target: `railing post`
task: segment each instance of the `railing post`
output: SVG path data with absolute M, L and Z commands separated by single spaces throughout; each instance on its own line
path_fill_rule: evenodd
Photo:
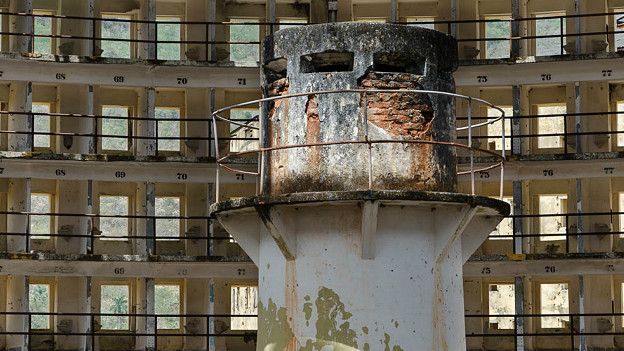
M 96 315 L 92 314 L 90 316 L 90 333 L 91 347 L 91 351 L 95 351 L 95 329 L 94 331 L 95 325 L 95 316 Z
M 560 54 L 563 55 L 564 55 L 564 45 L 565 47 L 564 40 L 564 35 L 563 31 L 565 18 L 564 17 L 560 17 Z M 579 54 L 578 52 L 577 54 Z M 578 33 L 577 34 L 578 36 Z
M 368 116 L 368 94 L 365 90 L 363 93 L 364 103 L 364 121 L 363 119 L 365 134 L 365 140 L 367 144 L 368 150 L 368 179 L 369 177 L 368 184 L 369 190 L 372 190 L 373 186 L 373 177 L 372 154 L 372 144 L 369 139 Z
M 95 57 L 97 56 L 96 45 L 96 36 L 97 28 L 96 19 L 95 15 L 92 19 L 92 43 L 92 56 Z
M 30 252 L 30 234 L 31 222 L 31 213 L 29 212 L 27 212 L 26 217 L 27 215 L 26 232 L 26 252 Z M 13 233 L 13 235 L 16 235 L 18 233 Z M 30 206 L 28 206 L 29 210 L 30 212 Z
M 158 318 L 155 313 L 153 316 L 154 320 L 154 351 L 157 351 L 158 349 L 158 324 L 157 326 L 158 320 Z
M 567 114 L 565 114 L 563 115 L 564 119 L 564 154 L 567 154 L 568 152 L 568 137 L 567 118 Z
M 208 62 L 210 54 L 209 53 L 209 35 L 210 37 L 209 23 L 207 22 L 204 24 L 205 28 L 205 61 Z
M 208 257 L 210 256 L 211 244 L 211 240 L 212 234 L 210 229 L 211 227 L 210 223 L 211 221 L 209 217 L 206 217 L 206 256 Z
M 27 348 L 29 351 L 32 350 L 32 344 L 31 340 L 32 330 L 32 315 L 30 312 L 26 312 L 28 317 L 28 322 L 26 344 L 27 342 Z
M 153 23 L 154 25 L 154 60 L 158 60 L 158 27 L 157 22 L 155 19 Z
M 475 183 L 474 160 L 474 152 L 472 148 L 472 98 L 468 96 L 468 109 L 467 113 L 468 125 L 468 146 L 470 150 L 470 167 L 471 189 L 471 194 L 475 196 Z M 503 130 L 504 128 L 504 121 L 503 123 Z M 503 147 L 504 150 L 504 144 Z

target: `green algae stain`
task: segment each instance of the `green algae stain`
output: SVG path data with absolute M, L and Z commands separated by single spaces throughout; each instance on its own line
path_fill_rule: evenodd
M 306 322 L 306 326 L 309 326 L 309 321 L 312 315 L 312 303 L 310 302 L 305 302 L 304 304 L 303 311 L 305 316 Z
M 317 332 L 316 336 L 318 340 L 324 340 L 338 342 L 345 345 L 357 348 L 357 336 L 355 331 L 349 328 L 351 324 L 347 321 L 352 317 L 351 313 L 345 310 L 345 306 L 338 295 L 332 290 L 323 286 L 319 291 L 315 304 L 317 309 L 317 320 L 316 324 Z M 339 320 L 344 322 L 338 326 Z
M 386 333 L 384 333 L 384 351 L 390 351 L 390 345 L 389 347 L 390 339 L 390 335 Z
M 286 308 L 283 307 L 278 309 L 277 305 L 270 298 L 267 307 L 265 308 L 261 301 L 258 304 L 258 324 L 262 326 L 258 331 L 257 345 L 259 350 L 271 349 L 274 350 L 285 350 L 290 342 L 294 337 L 294 335 L 287 319 Z M 270 344 L 271 348 L 267 348 Z
M 316 340 L 308 340 L 304 346 L 300 347 L 299 351 L 320 351 L 326 346 L 332 347 L 336 350 L 344 350 L 357 349 L 357 333 L 351 329 L 349 320 L 352 316 L 351 312 L 346 311 L 344 303 L 340 299 L 339 295 L 329 288 L 321 287 L 314 304 L 316 308 Z M 307 321 L 312 315 L 312 304 L 306 295 L 303 310 Z
M 390 336 L 388 333 L 384 333 L 384 338 L 383 342 L 384 346 L 384 351 L 403 351 L 403 350 L 400 346 L 396 345 L 391 348 L 393 349 L 390 349 Z
M 370 347 L 369 343 L 365 343 L 363 347 L 363 351 L 370 351 Z
M 363 328 L 362 326 L 362 330 L 364 334 L 368 335 L 369 332 L 368 327 L 364 326 Z

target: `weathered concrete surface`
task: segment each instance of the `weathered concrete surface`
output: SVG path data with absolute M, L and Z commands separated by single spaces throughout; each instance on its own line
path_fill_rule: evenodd
M 489 198 L 450 193 L 387 191 L 354 191 L 302 193 L 238 199 L 215 204 L 211 207 L 212 213 L 245 249 L 258 266 L 260 299 L 259 310 L 258 350 L 266 351 L 291 350 L 301 351 L 350 350 L 465 350 L 461 267 L 487 235 L 510 210 L 506 203 Z M 366 235 L 365 228 L 374 228 Z
M 278 31 L 266 44 L 264 71 L 265 95 L 270 96 L 325 90 L 358 89 L 415 89 L 454 92 L 453 72 L 457 64 L 456 44 L 453 39 L 441 33 L 420 28 L 392 25 L 351 23 L 339 23 L 308 26 Z M 264 122 L 267 127 L 266 146 L 296 145 L 365 140 L 367 131 L 370 140 L 401 140 L 454 141 L 453 99 L 433 94 L 369 93 L 365 98 L 356 93 L 310 95 L 278 101 L 265 108 Z M 369 190 L 368 161 L 369 153 L 368 144 L 343 144 L 339 145 L 299 148 L 271 152 L 267 170 L 270 178 L 264 192 L 279 194 L 307 191 Z M 417 144 L 396 144 L 375 144 L 372 149 L 373 189 L 454 191 L 456 180 L 455 149 L 446 146 Z M 368 115 L 368 125 L 363 124 Z

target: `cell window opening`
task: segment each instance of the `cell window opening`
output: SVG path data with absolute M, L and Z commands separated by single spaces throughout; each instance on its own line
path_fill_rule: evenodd
M 543 216 L 539 218 L 539 232 L 541 235 L 539 238 L 540 241 L 555 241 L 566 240 L 567 226 L 566 216 Z M 538 210 L 541 215 L 565 214 L 567 212 L 568 198 L 566 194 L 558 194 L 554 195 L 538 195 Z
M 260 37 L 260 26 L 258 25 L 259 19 L 255 18 L 231 18 L 229 28 L 229 45 L 230 59 L 234 64 L 236 66 L 257 66 L 259 61 L 260 47 L 259 43 Z
M 505 115 L 504 119 L 487 125 L 487 136 L 488 150 L 497 151 L 501 151 L 503 144 L 502 138 L 503 132 L 503 126 L 504 124 L 505 138 L 505 142 L 504 147 L 505 151 L 511 150 L 511 116 L 513 116 L 513 108 L 509 106 L 504 107 L 500 107 L 503 111 Z M 488 120 L 493 120 L 500 117 L 501 113 L 498 109 L 491 108 L 487 108 L 487 114 Z
M 230 110 L 230 120 L 237 123 L 230 123 L 230 152 L 243 152 L 257 149 L 259 145 L 259 130 L 253 128 L 259 128 L 259 123 L 258 119 L 259 113 L 259 108 L 235 108 Z
M 568 283 L 543 283 L 539 285 L 540 293 L 540 313 L 542 314 L 561 315 L 559 316 L 544 316 L 540 317 L 541 328 L 546 329 L 557 329 L 568 328 L 570 320 L 569 313 L 570 313 Z
M 51 148 L 51 137 L 50 133 L 52 132 L 52 118 L 49 114 L 51 113 L 51 103 L 36 102 L 32 102 L 32 108 L 34 128 L 33 146 L 36 148 Z
M 546 136 L 541 136 L 537 137 L 537 149 L 558 149 L 564 147 L 565 121 L 565 115 L 567 112 L 567 108 L 565 104 L 551 104 L 549 105 L 541 105 L 537 106 L 537 114 L 544 117 L 537 118 L 537 135 L 549 134 Z
M 489 328 L 495 330 L 514 330 L 514 317 L 510 316 L 515 314 L 515 288 L 513 284 L 488 284 L 488 300 Z
M 30 225 L 30 237 L 34 240 L 45 240 L 50 239 L 53 232 L 54 224 L 53 216 L 48 213 L 53 213 L 53 198 L 52 194 L 44 193 L 32 193 L 30 197 L 31 206 Z
M 123 58 L 128 59 L 132 57 L 132 30 L 133 26 L 131 22 L 132 16 L 117 14 L 103 14 L 101 24 L 101 43 L 102 57 L 117 58 Z M 105 40 L 107 39 L 116 39 L 114 40 Z
M 168 152 L 179 152 L 181 149 L 181 136 L 182 124 L 180 120 L 181 116 L 181 109 L 177 107 L 156 107 L 155 112 L 155 118 L 156 116 L 158 127 L 158 150 Z
M 101 285 L 100 290 L 100 312 L 103 314 L 111 314 L 109 315 L 102 315 L 100 319 L 101 330 L 130 330 L 130 320 L 128 315 L 130 310 L 130 286 L 123 284 L 116 284 L 114 285 Z
M 157 16 L 156 21 L 165 23 L 157 23 L 157 35 L 158 39 L 157 46 L 157 58 L 160 60 L 180 60 L 181 58 L 182 45 L 181 41 L 183 41 L 182 34 L 183 34 L 181 20 L 182 22 L 182 17 L 162 16 Z
M 486 16 L 484 25 L 485 39 L 484 43 L 485 51 L 485 59 L 500 59 L 509 58 L 511 46 L 510 42 L 511 32 L 511 15 L 501 15 L 499 16 Z
M 181 286 L 178 284 L 155 284 L 155 315 L 168 315 L 166 316 L 161 316 L 157 317 L 157 328 L 160 330 L 179 330 L 181 326 L 180 316 L 170 316 L 173 315 L 181 315 Z
M 257 330 L 258 326 L 258 321 L 257 317 L 243 317 L 240 315 L 250 315 L 255 316 L 258 312 L 258 286 L 249 286 L 235 285 L 231 287 L 231 303 L 230 314 L 239 316 L 235 317 L 231 317 L 231 330 Z
M 130 219 L 122 216 L 128 216 L 130 212 L 130 200 L 129 196 L 117 195 L 100 195 L 99 200 L 99 214 L 107 217 L 99 217 L 100 232 L 101 234 L 101 240 L 128 240 L 130 229 Z
M 29 312 L 34 313 L 31 315 L 30 328 L 34 330 L 47 330 L 51 329 L 51 315 L 47 314 L 51 312 L 51 288 L 50 284 L 29 284 L 29 289 L 28 293 L 29 297 Z M 36 314 L 38 313 L 45 313 L 43 314 Z
M 130 107 L 126 106 L 120 106 L 106 105 L 102 107 L 101 134 L 101 148 L 105 151 L 128 151 L 129 147 L 129 140 L 131 128 L 131 122 L 129 118 L 130 114 Z
M 156 238 L 159 240 L 177 240 L 181 237 L 182 225 L 182 219 L 178 218 L 156 218 L 155 222 L 156 224 Z M 155 213 L 156 217 L 180 217 L 182 212 L 181 205 L 181 197 L 173 196 L 157 196 L 155 200 Z
M 564 17 L 563 21 L 559 18 L 550 18 L 548 17 L 565 16 L 565 13 L 561 12 L 554 13 L 548 13 L 536 14 L 534 23 L 536 36 L 550 36 L 545 38 L 535 38 L 535 56 L 543 56 L 560 55 L 564 53 L 562 43 L 565 45 L 566 39 L 565 35 L 566 31 L 566 20 Z M 551 36 L 562 36 L 560 37 L 549 37 Z
M 33 11 L 34 19 L 34 34 L 39 36 L 35 36 L 33 46 L 34 52 L 45 54 L 53 54 L 53 48 L 54 38 L 50 37 L 55 33 L 55 22 L 53 18 L 48 16 L 54 15 L 54 13 L 49 11 Z

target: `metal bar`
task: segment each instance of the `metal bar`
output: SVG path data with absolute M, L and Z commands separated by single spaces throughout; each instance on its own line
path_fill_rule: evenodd
M 363 92 L 364 105 L 364 109 L 363 120 L 365 134 L 364 139 L 368 144 L 368 168 L 367 166 L 368 172 L 368 187 L 371 191 L 373 187 L 373 178 L 372 155 L 372 145 L 369 141 L 369 137 L 368 114 L 368 94 L 365 92 Z
M 468 119 L 468 148 L 470 148 L 470 166 L 471 188 L 471 194 L 475 196 L 475 183 L 474 160 L 474 152 L 472 149 L 472 102 L 470 98 L 468 98 L 468 109 L 467 113 Z M 503 129 L 504 127 L 504 120 L 503 122 Z M 503 147 L 504 150 L 504 144 Z
M 97 18 L 93 17 L 92 22 L 92 41 L 91 39 L 92 46 L 91 50 L 92 54 L 93 57 L 99 56 L 97 55 L 96 42 L 96 38 L 97 28 L 96 19 Z
M 564 40 L 564 35 L 563 31 L 564 25 L 564 19 L 562 18 L 560 18 L 560 54 L 563 55 L 564 55 L 564 45 L 565 47 Z M 579 54 L 579 52 L 576 53 Z

